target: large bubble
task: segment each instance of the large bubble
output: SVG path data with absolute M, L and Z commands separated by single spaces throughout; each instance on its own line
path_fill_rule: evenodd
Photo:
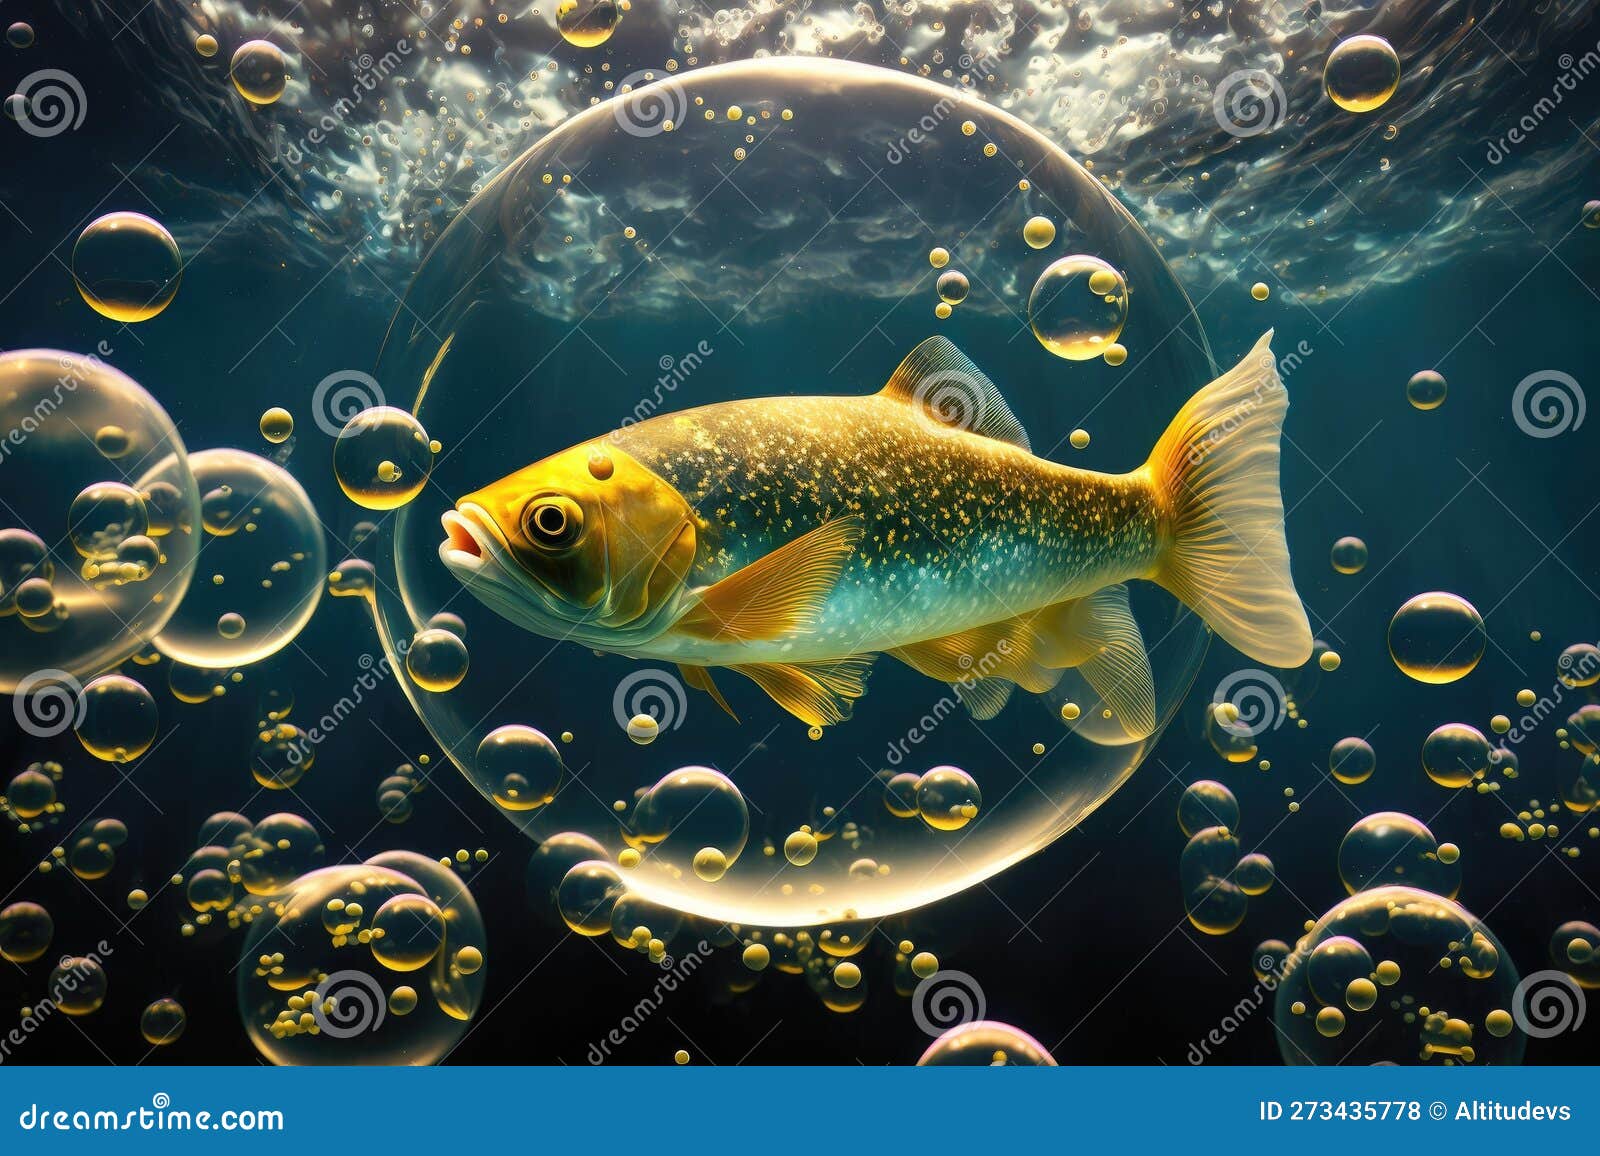
M 1453 900 L 1409 886 L 1387 886 L 1359 892 L 1332 909 L 1299 941 L 1277 988 L 1274 1016 L 1281 1054 L 1287 1064 L 1513 1064 L 1521 1061 L 1527 1037 L 1516 1021 L 1518 974 L 1508 954 L 1487 927 Z
M 138 384 L 96 358 L 43 349 L 0 354 L 0 474 L 5 477 L 6 504 L 0 512 L 0 692 L 10 693 L 39 672 L 64 672 L 80 680 L 113 667 L 142 649 L 164 628 L 188 590 L 198 548 L 199 500 L 184 444 L 166 413 Z
M 201 520 L 204 531 L 197 578 L 178 611 L 156 640 L 156 647 L 173 660 L 205 668 L 234 667 L 257 661 L 287 646 L 310 619 L 320 599 L 327 568 L 325 544 L 318 516 L 301 486 L 280 466 L 239 449 L 213 449 L 194 454 L 190 459 L 201 498 Z
M 481 915 L 466 885 L 450 870 L 411 852 L 388 852 L 360 865 L 323 868 L 300 878 L 251 924 L 238 971 L 238 999 L 245 1028 L 261 1054 L 276 1064 L 431 1064 L 442 1058 L 463 1036 L 481 1000 L 485 978 L 486 943 Z
M 570 118 L 496 176 L 433 247 L 395 320 L 377 372 L 393 404 L 406 407 L 441 445 L 425 490 L 381 522 L 376 607 L 391 660 L 443 609 L 466 621 L 471 668 L 446 694 L 402 682 L 417 711 L 452 760 L 471 773 L 484 738 L 505 725 L 575 736 L 561 751 L 575 777 L 539 807 L 500 809 L 533 838 L 579 831 L 615 857 L 634 839 L 643 858 L 626 876 L 632 893 L 697 915 L 791 927 L 900 911 L 960 890 L 1045 846 L 1091 813 L 1140 765 L 1192 680 L 1206 641 L 1201 623 L 1149 582 L 1129 583 L 1132 611 L 1153 653 L 1157 731 L 1134 741 L 1076 670 L 1043 696 L 1019 692 L 995 719 L 973 723 L 953 689 L 883 656 L 848 722 L 812 733 L 733 671 L 712 672 L 738 723 L 675 669 L 555 642 L 514 625 L 469 595 L 440 562 L 441 514 L 458 499 L 555 452 L 664 413 L 741 397 L 879 392 L 901 359 L 939 328 L 998 385 L 1040 456 L 1110 473 L 1138 468 L 1183 402 L 1215 375 L 1204 334 L 1187 300 L 1145 233 L 1085 170 L 1033 129 L 984 102 L 924 80 L 846 62 L 775 59 L 732 63 L 646 84 Z M 1069 361 L 1017 336 L 1035 283 L 1053 260 L 1073 253 L 1100 259 L 1127 285 L 1126 365 Z M 640 794 L 682 767 L 716 769 L 748 800 L 751 846 L 796 844 L 796 855 L 736 854 L 719 832 L 700 842 L 633 830 Z M 883 781 L 954 765 L 973 783 L 958 826 L 885 811 Z M 931 249 L 946 249 L 970 290 L 946 322 L 895 301 L 936 299 Z M 998 751 L 1015 748 L 1018 731 L 1049 749 L 1022 772 Z M 1021 239 L 1026 222 L 1043 214 L 1057 226 L 1053 243 L 1037 251 Z M 1068 436 L 1097 414 L 1090 448 L 1070 451 Z M 494 774 L 471 775 L 485 795 L 497 791 Z M 543 533 L 565 533 L 569 523 L 552 515 Z

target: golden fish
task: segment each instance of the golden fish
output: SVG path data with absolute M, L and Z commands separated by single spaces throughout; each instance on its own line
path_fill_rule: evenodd
M 463 498 L 445 515 L 441 560 L 477 598 L 509 620 L 542 635 L 636 658 L 670 661 L 727 709 L 708 671 L 722 666 L 747 676 L 794 716 L 816 727 L 847 718 L 876 656 L 884 652 L 935 678 L 953 683 L 976 718 L 993 717 L 1018 685 L 1035 694 L 1053 688 L 1068 667 L 1078 670 L 1134 739 L 1150 735 L 1157 722 L 1150 662 L 1123 583 L 1136 578 L 1160 583 L 1251 659 L 1282 668 L 1300 665 L 1311 655 L 1312 635 L 1291 578 L 1278 476 L 1280 427 L 1288 399 L 1272 358 L 1269 331 L 1241 363 L 1188 400 L 1142 466 L 1124 475 L 1083 471 L 1032 455 L 1026 434 L 994 385 L 945 337 L 919 344 L 874 396 L 780 397 L 726 402 L 655 417 L 553 455 Z

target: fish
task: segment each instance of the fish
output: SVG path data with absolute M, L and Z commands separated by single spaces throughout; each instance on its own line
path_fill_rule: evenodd
M 1288 400 L 1267 332 L 1241 361 L 1183 404 L 1143 465 L 1121 475 L 1078 469 L 1039 456 L 997 387 L 945 336 L 930 337 L 910 352 L 878 393 L 861 396 L 778 396 L 722 402 L 656 415 L 572 446 L 462 497 L 443 516 L 439 559 L 475 599 L 528 632 L 642 660 L 677 664 L 684 680 L 734 715 L 712 675 L 722 669 L 744 676 L 809 728 L 833 726 L 849 718 L 875 661 L 885 655 L 952 687 L 976 719 L 998 716 L 1016 690 L 1046 694 L 1072 669 L 1082 676 L 1132 740 L 1157 730 L 1156 686 L 1141 631 L 1129 605 L 1129 582 L 1154 582 L 1199 615 L 1211 630 L 1254 661 L 1283 669 L 1302 665 L 1312 653 L 1311 628 L 1292 579 L 1279 477 L 1280 437 Z

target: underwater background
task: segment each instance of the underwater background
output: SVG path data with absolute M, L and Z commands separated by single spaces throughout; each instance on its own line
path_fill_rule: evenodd
M 292 688 L 291 722 L 319 717 L 387 659 L 364 598 L 324 598 L 294 641 L 206 703 L 179 703 L 161 667 L 127 669 L 147 681 L 162 714 L 160 746 L 126 766 L 91 758 L 70 735 L 41 739 L 0 720 L 4 776 L 57 759 L 66 814 L 41 830 L 0 835 L 0 905 L 33 900 L 55 920 L 48 960 L 105 942 L 109 996 L 92 1016 L 52 1018 L 7 1063 L 257 1063 L 235 990 L 242 933 L 180 933 L 192 914 L 175 894 L 131 912 L 128 891 L 156 892 L 183 866 L 208 815 L 295 811 L 318 828 L 329 866 L 404 847 L 431 859 L 484 849 L 460 869 L 484 918 L 489 963 L 478 1009 L 449 1063 L 670 1063 L 681 1048 L 694 1063 L 913 1063 L 933 1040 L 912 1014 L 902 939 L 971 977 L 990 1018 L 1020 1027 L 1064 1063 L 1194 1063 L 1278 1063 L 1286 1046 L 1251 966 L 1258 942 L 1295 939 L 1349 894 L 1339 876 L 1340 840 L 1365 814 L 1402 811 L 1459 849 L 1459 903 L 1489 927 L 1522 976 L 1552 968 L 1551 935 L 1567 921 L 1600 922 L 1599 846 L 1575 783 L 1590 760 L 1555 732 L 1594 695 L 1560 682 L 1559 654 L 1600 637 L 1596 419 L 1583 420 L 1600 308 L 1600 232 L 1583 226 L 1596 187 L 1599 96 L 1581 61 L 1600 41 L 1589 4 L 1129 5 L 1128 27 L 1205 61 L 1194 96 L 1155 53 L 1121 59 L 1116 12 L 968 5 L 872 8 L 915 61 L 938 50 L 946 25 L 968 53 L 993 35 L 1016 116 L 1093 168 L 1158 244 L 1210 344 L 1172 357 L 1230 367 L 1269 326 L 1290 396 L 1282 463 L 1288 545 L 1315 636 L 1339 661 L 1281 675 L 1272 717 L 1245 761 L 1225 760 L 1209 713 L 1215 689 L 1256 664 L 1214 639 L 1169 725 L 1132 775 L 1060 839 L 931 906 L 877 920 L 858 956 L 867 998 L 841 1001 L 797 975 L 752 973 L 726 943 L 664 995 L 662 961 L 569 932 L 525 872 L 534 845 L 455 769 L 389 676 L 322 740 L 292 800 L 261 790 L 249 771 L 266 689 Z M 433 46 L 400 56 L 419 86 L 448 176 L 399 178 L 380 194 L 358 109 L 301 156 L 284 154 L 350 85 L 340 72 L 386 35 L 424 18 L 439 36 L 498 9 L 319 4 L 265 16 L 220 6 L 102 4 L 64 14 L 37 0 L 7 0 L 0 16 L 33 25 L 34 44 L 4 52 L 0 85 L 52 66 L 75 76 L 88 109 L 79 128 L 43 138 L 1 122 L 0 223 L 7 241 L 0 346 L 94 353 L 144 386 L 172 418 L 190 451 L 231 446 L 283 462 L 318 511 L 331 567 L 389 543 L 356 527 L 383 518 L 347 500 L 308 408 L 315 386 L 342 371 L 373 372 L 398 407 L 416 391 L 379 370 L 421 257 L 485 179 L 604 89 L 600 60 L 621 78 L 701 46 L 702 65 L 783 49 L 900 66 L 895 46 L 838 12 L 824 37 L 799 7 L 782 43 L 785 7 L 729 17 L 630 10 L 603 48 L 578 49 L 531 16 L 429 76 Z M 662 367 L 707 343 L 716 349 L 665 408 L 743 394 L 876 391 L 916 340 L 946 331 L 993 377 L 1028 426 L 1087 424 L 1099 469 L 1132 469 L 1197 379 L 1120 392 L 1095 408 L 1108 371 L 1097 361 L 1030 398 L 1042 353 L 1007 344 L 1015 319 L 977 306 L 939 327 L 925 241 L 910 232 L 899 277 L 919 295 L 883 320 L 864 316 L 850 266 L 804 278 L 769 309 L 729 315 L 712 276 L 689 278 L 709 303 L 633 313 L 553 355 L 511 315 L 494 318 L 468 357 L 540 365 L 528 395 L 495 417 L 480 412 L 500 386 L 465 369 L 463 428 L 488 415 L 494 447 L 455 465 L 479 483 L 613 426 Z M 742 728 L 691 697 L 686 727 L 662 732 L 641 785 L 681 764 L 738 768 L 758 744 L 764 784 L 728 770 L 752 802 L 802 795 L 826 762 L 882 761 L 884 742 L 930 708 L 941 687 L 880 669 L 853 719 L 819 741 L 745 687 L 729 688 Z M 117 209 L 149 214 L 170 229 L 185 257 L 181 287 L 160 316 L 129 326 L 90 311 L 72 281 L 71 247 L 87 223 Z M 1240 849 L 1269 856 L 1276 880 L 1227 934 L 1209 934 L 1185 914 L 1179 798 L 1197 780 L 1220 780 L 1237 799 Z M 610 718 L 624 661 L 528 639 L 545 672 L 518 693 L 555 704 L 546 731 L 582 716 L 568 764 L 642 757 Z M 1442 686 L 1407 677 L 1391 657 L 1386 633 L 1398 607 L 1423 591 L 1450 591 L 1477 607 L 1488 644 L 1470 675 Z M 1424 773 L 1420 751 L 1435 727 L 1515 719 L 1520 689 L 1560 698 L 1559 715 L 1515 731 L 1518 774 L 1494 791 L 1447 789 Z M 1385 109 L 1345 125 L 1296 60 L 1364 30 L 1382 32 L 1401 54 L 1403 81 Z M 299 48 L 283 107 L 250 109 L 189 47 L 199 29 L 232 43 L 273 32 Z M 987 731 L 955 714 L 907 756 L 908 769 L 1026 762 L 1041 723 L 1015 702 Z M 1289 113 L 1269 132 L 1240 138 L 1218 128 L 1209 98 L 1224 75 L 1273 60 Z M 91 880 L 36 866 L 85 819 L 127 824 L 110 872 Z M 1591 1061 L 1592 1023 L 1527 1041 L 1526 1063 Z M 0 1023 L 44 994 L 48 967 L 4 963 Z M 1545 371 L 1568 376 L 1555 431 L 1529 416 L 1519 384 Z M 188 1026 L 177 1042 L 155 1049 L 140 1036 L 141 1012 L 160 996 L 180 1000 Z M 493 89 L 501 66 L 527 105 L 491 132 L 463 93 Z M 1378 755 L 1371 778 L 1347 785 L 1327 773 L 1331 746 L 1361 736 Z M 406 822 L 384 821 L 378 784 L 427 755 Z M 1424 411 L 1407 400 L 1407 381 L 1430 368 L 1449 381 L 1445 403 Z M 297 415 L 293 441 L 268 446 L 257 422 L 274 405 Z M 1339 574 L 1329 552 L 1346 535 L 1367 544 L 1366 568 Z M 51 484 L 0 464 L 0 498 Z M 514 648 L 514 629 L 483 614 L 467 627 Z M 1418 1004 L 1445 999 L 1443 976 L 1409 979 Z M 778 214 L 789 189 L 750 193 Z M 673 173 L 638 171 L 652 197 Z M 877 193 L 884 222 L 911 211 Z M 471 166 L 449 142 L 481 141 Z M 681 969 L 701 931 L 670 951 Z M 1559 832 L 1529 835 L 1538 809 Z

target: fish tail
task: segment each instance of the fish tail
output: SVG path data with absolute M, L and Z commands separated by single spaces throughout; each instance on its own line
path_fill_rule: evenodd
M 1298 667 L 1312 655 L 1312 638 L 1305 610 L 1292 581 L 1279 479 L 1281 424 L 1289 402 L 1271 350 L 1270 329 L 1235 367 L 1196 393 L 1183 407 L 1158 442 L 1147 464 L 1168 513 L 1169 536 L 1152 578 L 1196 612 L 1221 637 L 1255 661 L 1282 668 Z

